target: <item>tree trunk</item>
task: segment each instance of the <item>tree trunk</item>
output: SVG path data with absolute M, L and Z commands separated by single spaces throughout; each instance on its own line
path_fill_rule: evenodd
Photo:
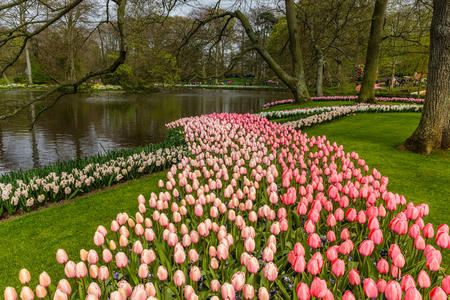
M 381 44 L 385 14 L 387 4 L 387 0 L 376 0 L 371 24 L 371 28 L 366 55 L 366 64 L 361 89 L 359 94 L 358 101 L 364 103 L 375 103 L 375 85 Z
M 342 66 L 342 60 L 338 59 L 336 59 L 337 69 L 336 74 L 337 72 L 336 76 L 338 83 L 338 87 L 339 89 L 343 89 L 343 83 Z
M 293 0 L 285 0 L 286 6 L 286 13 L 289 36 L 289 45 L 292 58 L 293 72 L 292 76 L 281 67 L 260 42 L 251 25 L 246 16 L 239 9 L 231 15 L 239 19 L 253 47 L 277 76 L 291 91 L 297 103 L 300 103 L 310 101 L 310 97 L 307 88 L 304 74 L 302 53 L 300 45 L 300 34 L 298 26 L 297 12 Z
M 450 41 L 450 28 L 447 23 L 450 17 L 450 2 L 447 0 L 433 0 L 434 8 L 430 32 L 430 51 L 428 69 L 429 71 L 427 83 L 426 96 L 421 120 L 418 126 L 412 135 L 405 142 L 401 147 L 411 151 L 423 154 L 429 154 L 434 150 L 445 150 L 449 149 L 450 143 Z
M 29 41 L 27 41 L 25 48 L 26 66 L 26 72 L 28 80 L 28 82 L 31 86 L 33 83 L 32 75 L 31 64 L 29 50 Z
M 394 86 L 395 76 L 395 70 L 396 62 L 396 58 L 394 57 L 393 59 L 391 71 L 391 75 L 389 87 L 389 91 L 392 92 Z
M 324 60 L 322 56 L 320 56 L 317 61 L 316 78 L 316 96 L 323 96 L 322 85 L 323 87 Z
M 295 99 L 298 103 L 310 101 L 310 97 L 306 85 L 304 72 L 302 52 L 300 44 L 300 33 L 298 23 L 297 10 L 293 0 L 285 0 L 286 12 L 287 25 L 289 34 L 289 46 L 292 58 L 293 71 L 294 71 L 295 82 L 289 86 L 293 94 Z

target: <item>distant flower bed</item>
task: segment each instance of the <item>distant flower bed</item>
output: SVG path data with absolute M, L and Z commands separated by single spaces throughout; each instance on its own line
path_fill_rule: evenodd
M 31 84 L 33 85 L 26 84 L 12 83 L 10 84 L 4 85 L 0 85 L 0 89 L 45 89 L 49 88 L 49 86 L 44 84 Z
M 181 145 L 184 137 L 171 133 L 172 140 L 165 143 L 132 149 L 116 150 L 92 158 L 78 159 L 41 168 L 15 172 L 0 177 L 0 215 L 4 210 L 9 215 L 14 215 L 18 209 L 29 211 L 48 202 L 56 202 L 74 197 L 79 194 L 88 192 L 143 175 L 162 170 L 174 163 L 178 162 L 186 154 L 186 150 Z
M 279 100 L 264 104 L 263 107 L 263 109 L 265 109 L 273 106 L 285 104 L 293 103 L 296 101 L 293 99 L 285 99 L 283 100 Z
M 389 102 L 410 103 L 424 104 L 424 99 L 416 98 L 394 97 L 376 97 L 377 102 Z M 358 96 L 324 96 L 320 97 L 311 97 L 311 101 L 353 101 L 357 100 Z M 284 100 L 279 100 L 264 104 L 263 109 L 264 109 L 278 105 L 286 104 L 295 103 L 295 99 L 282 99 Z
M 285 123 L 285 125 L 291 126 L 298 129 L 305 128 L 317 125 L 350 115 L 351 114 L 363 112 L 381 113 L 386 112 L 422 112 L 422 105 L 376 105 L 358 104 L 360 105 L 346 106 L 342 106 L 330 111 L 326 111 L 319 114 L 317 114 L 301 119 Z
M 249 299 L 267 300 L 272 299 L 376 299 L 399 300 L 421 299 L 446 300 L 450 292 L 450 274 L 441 266 L 442 258 L 449 255 L 449 226 L 445 224 L 435 227 L 425 221 L 430 209 L 427 204 L 414 204 L 401 195 L 391 192 L 388 187 L 389 179 L 375 169 L 371 169 L 357 153 L 344 151 L 343 146 L 322 137 L 311 137 L 289 126 L 273 123 L 256 115 L 240 115 L 223 113 L 182 119 L 169 124 L 169 129 L 182 126 L 191 155 L 174 164 L 159 183 L 159 188 L 148 196 L 138 195 L 138 211 L 131 216 L 122 212 L 107 226 L 99 226 L 93 236 L 94 249 L 80 251 L 80 258 L 70 257 L 60 248 L 55 259 L 64 267 L 65 279 L 52 279 L 44 271 L 39 277 L 39 285 L 34 289 L 28 286 L 31 276 L 25 268 L 18 273 L 23 286 L 20 292 L 21 299 L 33 299 L 35 293 L 38 298 L 63 299 L 108 299 L 112 300 L 137 299 Z M 9 286 L 4 292 L 5 300 L 17 300 L 17 291 Z
M 98 90 L 122 90 L 123 88 L 119 85 L 104 85 L 100 83 L 97 83 L 89 87 L 89 89 Z
M 424 103 L 424 99 L 416 98 L 394 97 L 376 97 L 376 101 L 381 102 L 391 102 L 410 103 Z M 354 101 L 358 99 L 358 96 L 325 96 L 321 97 L 311 97 L 312 101 Z
M 401 105 L 392 105 L 370 104 L 355 104 L 357 105 L 339 106 L 328 106 L 309 108 L 301 108 L 288 110 L 276 111 L 261 112 L 259 115 L 268 119 L 274 119 L 295 117 L 299 118 L 338 110 L 342 110 L 345 108 L 350 108 L 354 112 L 418 112 L 422 111 L 422 105 L 409 105 L 405 104 Z

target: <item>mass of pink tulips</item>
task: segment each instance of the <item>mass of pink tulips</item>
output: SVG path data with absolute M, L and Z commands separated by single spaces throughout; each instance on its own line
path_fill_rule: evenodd
M 322 137 L 311 137 L 291 127 L 271 122 L 259 116 L 223 113 L 181 119 L 168 125 L 169 129 L 182 126 L 190 154 L 171 167 L 159 182 L 159 189 L 148 195 L 139 195 L 136 214 L 119 213 L 111 223 L 100 225 L 94 234 L 92 250 L 80 250 L 80 257 L 69 257 L 63 249 L 57 250 L 56 259 L 67 276 L 62 279 L 50 278 L 47 273 L 31 274 L 25 269 L 20 271 L 19 278 L 23 286 L 19 291 L 9 286 L 3 293 L 6 300 L 42 298 L 61 299 L 109 299 L 113 300 L 138 299 L 335 299 L 371 299 L 404 300 L 419 299 L 446 300 L 450 292 L 450 277 L 441 260 L 449 254 L 449 225 L 435 226 L 425 221 L 430 209 L 427 204 L 415 204 L 389 190 L 389 179 L 374 168 L 370 168 L 358 153 L 344 151 L 343 147 Z M 39 286 L 29 286 L 31 276 L 39 277 Z

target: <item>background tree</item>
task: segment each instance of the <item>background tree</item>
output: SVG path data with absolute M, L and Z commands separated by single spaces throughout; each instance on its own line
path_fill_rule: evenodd
M 385 14 L 388 0 L 376 0 L 372 17 L 370 33 L 367 49 L 365 71 L 358 99 L 359 102 L 368 103 L 375 103 L 375 88 L 381 44 L 383 32 L 383 27 L 385 19 Z
M 446 0 L 434 0 L 433 16 L 430 31 L 430 55 L 428 67 L 429 71 L 427 85 L 426 96 L 421 120 L 417 128 L 414 132 L 405 142 L 401 147 L 405 149 L 423 154 L 429 154 L 434 150 L 447 150 L 450 146 L 450 45 L 450 2 Z

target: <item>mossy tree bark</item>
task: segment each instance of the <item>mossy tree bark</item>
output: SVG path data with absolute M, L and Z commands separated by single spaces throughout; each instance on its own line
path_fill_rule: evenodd
M 447 150 L 450 146 L 450 2 L 447 0 L 433 0 L 434 5 L 432 21 L 430 31 L 430 52 L 428 68 L 429 72 L 428 76 L 426 94 L 422 117 L 418 126 L 414 132 L 405 142 L 402 147 L 411 151 L 423 154 L 429 154 L 434 150 Z
M 385 18 L 385 14 L 388 0 L 376 0 L 374 10 L 372 17 L 370 34 L 368 44 L 366 56 L 366 64 L 361 88 L 358 99 L 359 102 L 366 103 L 375 103 L 375 86 L 380 50 L 382 39 L 383 27 Z

